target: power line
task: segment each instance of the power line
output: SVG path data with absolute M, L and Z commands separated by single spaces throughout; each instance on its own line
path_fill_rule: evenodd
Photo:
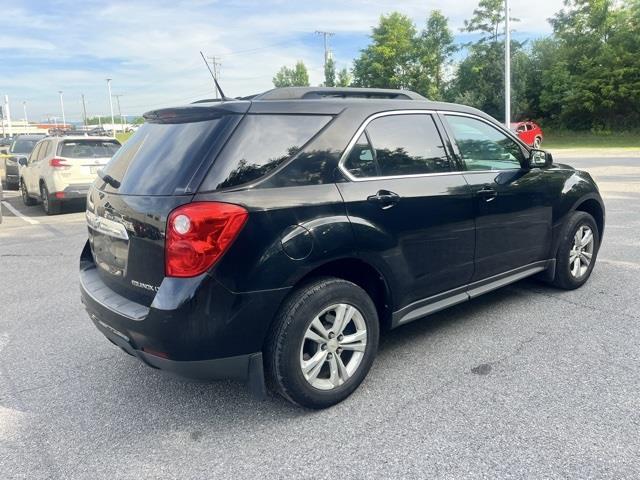
M 210 62 L 212 66 L 213 74 L 215 81 L 218 81 L 220 72 L 219 68 L 221 67 L 222 63 L 218 61 L 221 57 L 213 56 L 206 57 Z M 216 88 L 215 94 L 215 98 L 218 99 L 218 89 Z

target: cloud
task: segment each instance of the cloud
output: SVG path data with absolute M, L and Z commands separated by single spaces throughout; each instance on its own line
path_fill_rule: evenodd
M 57 91 L 63 89 L 69 118 L 80 119 L 80 94 L 84 93 L 89 102 L 89 113 L 106 113 L 109 109 L 105 78 L 113 77 L 113 92 L 122 94 L 121 103 L 124 114 L 138 114 L 150 108 L 184 102 L 212 95 L 211 80 L 199 56 L 199 50 L 222 58 L 221 79 L 226 92 L 232 95 L 245 95 L 271 88 L 271 78 L 280 66 L 302 60 L 309 66 L 312 83 L 322 81 L 322 43 L 314 30 L 328 30 L 337 33 L 331 40 L 336 48 L 336 59 L 339 65 L 347 65 L 367 41 L 367 36 L 382 14 L 397 10 L 408 15 L 421 27 L 431 9 L 440 9 L 449 19 L 456 33 L 478 3 L 474 0 L 462 0 L 454 3 L 432 0 L 368 0 L 300 2 L 239 0 L 232 2 L 208 0 L 181 1 L 121 0 L 79 2 L 67 0 L 46 3 L 26 0 L 20 7 L 3 12 L 3 18 L 11 18 L 0 37 L 0 93 L 8 93 L 14 102 L 28 101 L 30 117 L 35 119 L 59 109 Z M 519 31 L 538 36 L 550 31 L 546 19 L 559 8 L 557 0 L 538 0 L 535 10 L 524 0 L 512 0 L 512 14 L 523 20 L 514 26 Z

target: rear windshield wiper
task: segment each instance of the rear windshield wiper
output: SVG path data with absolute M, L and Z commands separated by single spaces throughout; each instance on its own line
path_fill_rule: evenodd
M 114 188 L 117 189 L 121 186 L 120 182 L 114 179 L 114 178 L 107 174 L 102 173 L 102 171 L 99 171 L 98 174 L 99 178 Z

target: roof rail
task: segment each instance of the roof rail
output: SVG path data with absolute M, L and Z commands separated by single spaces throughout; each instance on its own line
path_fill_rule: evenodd
M 306 99 L 339 98 L 387 99 L 416 100 L 427 100 L 421 95 L 409 90 L 362 88 L 347 87 L 343 88 L 339 87 L 285 87 L 283 88 L 276 88 L 258 95 L 253 99 L 258 100 L 283 100 Z

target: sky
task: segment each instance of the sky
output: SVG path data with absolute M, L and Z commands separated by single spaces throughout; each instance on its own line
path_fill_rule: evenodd
M 208 0 L 172 1 L 132 0 L 0 0 L 0 94 L 9 96 L 13 119 L 22 120 L 25 101 L 29 121 L 39 121 L 62 116 L 58 91 L 62 91 L 67 122 L 82 119 L 81 93 L 85 95 L 88 116 L 110 112 L 106 78 L 112 78 L 112 94 L 119 95 L 123 115 L 139 115 L 148 110 L 213 97 L 212 82 L 198 51 L 220 58 L 220 83 L 227 96 L 249 95 L 272 88 L 272 77 L 279 68 L 303 60 L 309 69 L 311 85 L 323 82 L 323 38 L 313 32 L 320 30 L 335 32 L 330 42 L 338 68 L 351 67 L 352 61 L 368 43 L 371 28 L 377 24 L 380 15 L 395 11 L 408 15 L 421 30 L 431 10 L 438 9 L 448 18 L 458 43 L 469 39 L 459 31 L 477 5 L 477 0 L 346 0 L 310 1 L 248 0 L 224 1 Z M 512 16 L 521 19 L 514 26 L 516 39 L 538 38 L 551 33 L 548 21 L 562 6 L 561 0 L 511 0 Z

